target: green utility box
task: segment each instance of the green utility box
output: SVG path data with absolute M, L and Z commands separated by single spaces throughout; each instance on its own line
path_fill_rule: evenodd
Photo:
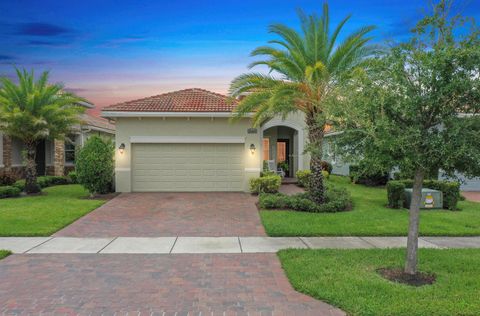
M 443 209 L 443 195 L 441 191 L 431 189 L 427 188 L 422 188 L 422 197 L 420 207 L 422 209 Z M 411 203 L 412 197 L 412 189 L 405 189 L 405 208 L 409 208 Z

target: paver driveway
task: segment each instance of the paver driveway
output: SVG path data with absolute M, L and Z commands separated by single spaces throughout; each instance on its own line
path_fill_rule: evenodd
M 55 234 L 55 236 L 88 237 L 113 237 L 117 236 L 128 237 L 192 236 L 265 236 L 265 232 L 260 220 L 255 204 L 256 198 L 248 194 L 242 193 L 225 193 L 134 193 L 122 194 Z
M 109 255 L 105 254 L 49 255 L 13 255 L 0 262 L 0 313 L 9 314 L 56 314 L 111 315 L 116 312 L 120 315 L 171 315 L 245 315 L 337 315 L 344 315 L 342 311 L 293 290 L 283 272 L 276 254 L 155 255 Z

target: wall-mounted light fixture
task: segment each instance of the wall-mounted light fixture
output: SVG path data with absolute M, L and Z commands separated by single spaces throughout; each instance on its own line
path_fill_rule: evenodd
M 125 149 L 125 145 L 126 144 L 122 143 L 121 144 L 119 147 L 119 153 L 122 154 L 123 154 Z
M 250 150 L 252 155 L 255 153 L 256 149 L 255 145 L 252 143 L 250 146 Z

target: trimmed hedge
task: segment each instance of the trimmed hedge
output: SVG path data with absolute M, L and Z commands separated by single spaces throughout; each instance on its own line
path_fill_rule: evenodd
M 457 208 L 457 204 L 461 197 L 460 192 L 460 185 L 458 182 L 435 180 L 425 180 L 423 183 L 423 187 L 441 191 L 443 196 L 443 209 L 456 210 Z M 413 187 L 413 180 L 392 180 L 387 183 L 387 187 L 388 207 L 393 208 L 402 208 L 405 202 L 405 196 L 404 189 Z
M 323 204 L 318 204 L 312 201 L 308 193 L 303 193 L 292 195 L 287 195 L 279 193 L 275 194 L 261 194 L 259 200 L 259 207 L 265 209 L 289 209 L 297 211 L 318 213 L 333 212 L 338 212 L 351 210 L 352 206 L 352 202 L 351 197 L 347 190 L 342 188 L 328 188 L 325 195 L 327 201 Z
M 0 186 L 0 199 L 5 198 L 11 197 L 15 197 L 20 195 L 21 191 L 19 188 L 12 186 Z
M 68 176 L 67 176 L 72 184 L 77 184 L 78 182 L 77 173 L 74 171 L 72 171 L 68 173 Z
M 278 175 L 267 175 L 262 177 L 256 178 L 251 178 L 249 181 L 250 192 L 255 194 L 266 193 L 274 193 L 278 192 L 279 189 L 281 184 L 281 177 Z
M 71 182 L 67 177 L 61 176 L 41 176 L 37 178 L 37 184 L 38 184 L 40 188 L 44 188 L 55 185 L 61 185 L 70 184 Z M 24 179 L 16 181 L 12 186 L 16 187 L 22 191 L 24 191 L 25 187 L 25 181 Z
M 379 172 L 372 173 L 368 173 L 364 172 L 364 167 L 360 164 L 358 165 L 350 165 L 349 170 L 349 174 L 351 181 L 358 184 L 362 184 L 368 186 L 382 186 L 386 184 L 389 180 L 389 173 Z
M 310 180 L 311 175 L 311 171 L 309 170 L 300 170 L 296 172 L 296 177 L 298 182 L 298 186 L 308 188 Z M 328 171 L 324 170 L 322 170 L 323 177 L 326 179 L 328 179 L 330 175 L 330 174 Z

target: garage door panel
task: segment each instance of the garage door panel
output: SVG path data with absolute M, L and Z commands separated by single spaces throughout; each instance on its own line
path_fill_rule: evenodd
M 132 186 L 134 191 L 243 191 L 244 166 L 243 162 L 244 144 L 134 144 L 132 158 Z

